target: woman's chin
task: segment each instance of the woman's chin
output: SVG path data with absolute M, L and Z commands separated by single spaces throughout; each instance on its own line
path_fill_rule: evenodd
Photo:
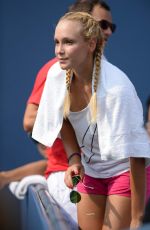
M 60 64 L 61 69 L 66 70 L 68 69 L 68 66 L 61 63 Z

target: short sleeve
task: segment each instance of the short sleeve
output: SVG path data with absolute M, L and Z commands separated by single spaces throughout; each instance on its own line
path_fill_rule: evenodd
M 36 78 L 33 89 L 29 98 L 28 99 L 27 103 L 30 104 L 32 103 L 35 104 L 39 105 L 41 97 L 45 83 L 47 77 L 48 71 L 51 67 L 57 60 L 56 58 L 55 58 L 51 60 L 44 65 L 39 71 L 36 77 Z

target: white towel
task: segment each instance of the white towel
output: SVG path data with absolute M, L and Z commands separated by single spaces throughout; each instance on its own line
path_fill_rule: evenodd
M 33 138 L 46 146 L 52 146 L 52 145 L 57 137 L 62 126 L 63 118 L 62 113 L 63 115 L 63 103 L 65 95 L 66 90 L 65 79 L 65 74 L 66 72 L 61 69 L 58 62 L 57 61 L 50 69 L 48 73 L 48 74 L 44 88 L 41 99 L 42 101 L 38 109 L 38 113 L 35 121 L 35 125 L 32 132 L 32 136 Z M 50 86 L 50 90 L 49 92 L 49 88 Z
M 131 157 L 141 157 L 150 158 L 150 145 L 148 137 L 143 125 L 143 108 L 133 85 L 126 75 L 119 69 L 106 60 L 102 59 L 101 66 L 100 80 L 98 84 L 97 93 L 97 118 L 99 145 L 101 153 L 101 160 L 107 160 L 111 159 L 116 160 Z M 63 106 L 66 89 L 65 82 L 66 75 L 64 70 L 61 70 L 59 63 L 57 62 L 49 70 L 43 93 L 40 103 L 35 123 L 32 134 L 34 139 L 47 146 L 51 146 L 58 135 L 62 126 L 63 118 Z
M 47 190 L 47 182 L 45 178 L 46 177 L 44 177 L 40 175 L 30 175 L 32 176 L 28 176 L 24 177 L 21 181 L 15 181 L 10 183 L 9 186 L 10 191 L 14 194 L 16 198 L 20 199 L 24 199 L 27 192 L 29 186 L 31 185 L 40 184 L 44 185 L 44 186 Z

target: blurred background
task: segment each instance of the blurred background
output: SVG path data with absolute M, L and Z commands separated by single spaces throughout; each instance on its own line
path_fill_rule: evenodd
M 55 26 L 59 17 L 63 15 L 67 9 L 74 1 L 72 0 L 60 0 L 56 1 L 50 0 L 12 0 L 0 0 L 0 65 L 0 120 L 0 171 L 10 169 L 41 158 L 31 140 L 27 136 L 23 130 L 22 123 L 26 102 L 31 91 L 38 70 L 50 59 L 54 57 L 54 46 L 53 37 Z M 146 100 L 150 92 L 150 60 L 149 56 L 150 50 L 150 0 L 128 0 L 124 1 L 116 0 L 105 0 L 110 5 L 113 17 L 113 21 L 117 24 L 117 29 L 110 39 L 105 50 L 105 55 L 109 61 L 121 68 L 128 76 L 133 83 L 142 102 L 145 114 L 146 107 L 145 106 Z M 10 211 L 10 221 L 12 229 L 17 229 L 17 227 L 13 228 L 11 221 L 14 223 L 17 222 L 20 214 L 18 210 L 19 203 L 10 193 L 7 188 L 0 192 L 0 229 L 8 229 L 6 228 L 1 228 L 3 220 L 9 215 L 8 208 Z

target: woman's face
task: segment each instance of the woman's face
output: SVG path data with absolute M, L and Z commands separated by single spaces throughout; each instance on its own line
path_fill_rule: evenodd
M 81 26 L 80 22 L 76 21 L 67 20 L 63 20 L 58 23 L 58 24 L 56 28 L 54 37 L 55 43 L 55 53 L 59 61 L 61 68 L 65 70 L 70 68 L 75 70 L 85 65 L 86 64 L 89 57 L 93 56 L 93 54 L 96 44 L 92 47 L 91 43 L 89 41 L 85 41 L 81 33 Z

